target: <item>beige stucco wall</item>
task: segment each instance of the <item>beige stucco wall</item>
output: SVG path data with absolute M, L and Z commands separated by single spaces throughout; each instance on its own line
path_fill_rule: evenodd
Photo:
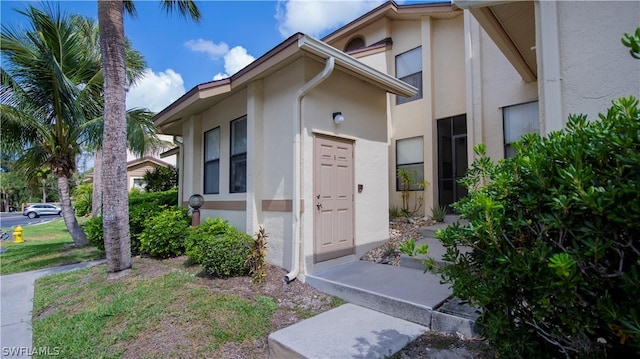
M 629 55 L 628 49 L 622 45 L 620 40 L 624 33 L 633 33 L 640 24 L 640 2 L 636 1 L 568 1 L 555 4 L 557 8 L 560 60 L 562 103 L 562 119 L 565 123 L 570 113 L 586 113 L 590 119 L 598 119 L 597 114 L 606 112 L 612 99 L 631 95 L 640 96 L 640 62 Z
M 245 115 L 247 111 L 247 99 L 246 90 L 243 90 L 222 101 L 209 109 L 191 117 L 191 119 L 183 124 L 183 134 L 185 157 L 182 193 L 184 202 L 192 195 L 196 193 L 204 195 L 205 201 L 246 201 L 246 193 L 229 193 L 229 171 L 230 165 L 229 161 L 230 151 L 230 122 Z M 220 127 L 220 158 L 219 167 L 220 173 L 219 194 L 203 194 L 204 132 L 215 128 Z M 218 216 L 227 220 L 234 226 L 243 231 L 247 228 L 244 212 L 238 211 L 215 210 L 203 208 L 201 212 L 202 219 Z
M 220 126 L 220 194 L 205 194 L 205 207 L 216 201 L 246 201 L 246 211 L 201 209 L 202 218 L 218 216 L 251 235 L 262 224 L 268 233 L 267 260 L 286 269 L 291 269 L 293 216 L 291 211 L 267 211 L 262 209 L 262 200 L 291 201 L 293 197 L 293 124 L 296 92 L 300 87 L 323 69 L 324 63 L 308 58 L 301 58 L 261 80 L 249 83 L 246 88 L 193 117 L 183 125 L 185 172 L 182 195 L 185 201 L 192 193 L 202 193 L 204 132 Z M 358 255 L 363 255 L 364 251 L 388 238 L 388 186 L 386 178 L 388 172 L 387 151 L 386 92 L 335 69 L 333 74 L 324 82 L 310 92 L 302 101 L 302 112 L 305 124 L 302 139 L 301 171 L 304 208 L 300 218 L 304 258 L 300 278 L 304 280 L 304 275 L 330 263 L 313 264 L 314 211 L 313 174 L 313 135 L 318 133 L 355 140 L 354 151 L 354 232 Z M 248 137 L 247 170 L 247 193 L 228 194 L 230 121 L 247 114 Z M 334 125 L 331 113 L 342 111 L 347 120 L 340 126 Z M 357 183 L 364 186 L 363 193 L 357 193 Z
M 365 42 L 365 46 L 369 46 L 390 36 L 389 19 L 383 18 L 361 28 L 349 35 L 335 41 L 328 43 L 332 46 L 344 52 L 345 47 L 351 39 L 358 37 L 364 38 Z
M 313 133 L 325 134 L 354 140 L 354 221 L 354 231 L 357 253 L 354 260 L 365 252 L 371 245 L 388 239 L 388 185 L 386 178 L 388 172 L 387 153 L 386 92 L 338 71 L 334 71 L 331 76 L 303 99 L 302 110 L 305 124 L 302 141 L 303 154 L 302 159 L 304 164 L 302 190 L 304 194 L 304 211 L 301 217 L 304 245 L 305 265 L 310 273 L 328 264 L 313 265 L 313 217 L 315 210 L 313 179 Z M 313 61 L 307 61 L 306 74 L 308 79 L 322 70 L 323 65 Z M 346 120 L 340 125 L 336 125 L 332 118 L 332 112 L 341 112 Z M 357 184 L 363 185 L 363 192 L 357 193 Z
M 429 184 L 425 191 L 422 213 L 430 215 L 430 208 L 434 207 L 438 197 L 437 188 L 438 184 L 436 123 L 438 119 L 464 114 L 466 110 L 466 91 L 464 29 L 463 16 L 458 16 L 451 19 L 434 19 L 427 17 L 414 21 L 392 21 L 393 48 L 388 57 L 388 63 L 392 68 L 389 72 L 395 76 L 395 56 L 422 45 L 423 97 L 424 98 L 396 106 L 395 96 L 390 98 L 391 132 L 389 159 L 390 170 L 388 177 L 391 192 L 390 205 L 398 207 L 402 205 L 400 192 L 396 191 L 395 169 L 396 163 L 396 141 L 402 139 L 423 136 L 424 142 L 424 178 Z
M 474 157 L 473 146 L 479 144 L 487 144 L 487 153 L 491 158 L 499 159 L 504 157 L 504 137 L 502 107 L 529 102 L 537 99 L 537 82 L 526 83 L 470 13 L 465 10 L 464 18 L 467 37 L 466 51 L 467 71 L 470 75 L 467 79 L 468 102 L 467 107 L 467 126 L 469 149 L 468 156 L 470 160 Z
M 263 117 L 264 121 L 262 139 L 263 174 L 262 195 L 264 199 L 283 200 L 291 200 L 293 196 L 293 184 L 292 180 L 293 172 L 293 119 L 295 92 L 301 87 L 304 81 L 304 67 L 302 59 L 277 72 L 263 81 L 264 90 Z M 285 212 L 263 211 L 261 215 L 263 219 L 262 224 L 269 234 L 267 257 L 270 262 L 287 269 L 292 269 L 290 261 L 292 248 L 292 212 Z

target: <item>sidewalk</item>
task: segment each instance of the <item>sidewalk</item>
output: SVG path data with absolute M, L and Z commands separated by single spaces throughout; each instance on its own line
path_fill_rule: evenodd
M 23 358 L 30 358 L 29 353 L 33 352 L 32 345 L 32 315 L 35 280 L 46 275 L 86 268 L 104 263 L 104 259 L 95 261 L 78 263 L 33 271 L 0 276 L 0 323 L 1 327 L 0 336 L 0 357 Z

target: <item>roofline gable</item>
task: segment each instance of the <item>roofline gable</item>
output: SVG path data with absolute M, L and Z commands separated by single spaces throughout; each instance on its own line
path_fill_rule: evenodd
M 286 61 L 304 53 L 309 53 L 323 59 L 334 57 L 336 61 L 336 66 L 346 71 L 373 85 L 395 94 L 408 97 L 412 96 L 417 92 L 416 88 L 396 78 L 381 72 L 361 62 L 355 58 L 317 39 L 301 33 L 296 33 L 263 55 L 229 78 L 205 83 L 196 86 L 168 106 L 153 117 L 153 122 L 162 132 L 162 128 L 183 120 L 189 113 L 188 108 L 206 99 L 229 93 L 236 89 L 240 88 L 249 81 L 264 75 L 266 71 L 282 67 Z

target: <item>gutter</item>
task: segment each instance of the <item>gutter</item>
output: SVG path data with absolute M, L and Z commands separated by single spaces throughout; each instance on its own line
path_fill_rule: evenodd
M 302 114 L 301 103 L 304 96 L 310 91 L 329 77 L 333 71 L 335 66 L 335 58 L 330 55 L 326 61 L 325 68 L 318 74 L 298 90 L 294 106 L 293 127 L 295 134 L 293 145 L 294 156 L 293 161 L 294 174 L 293 179 L 294 184 L 292 210 L 293 214 L 292 233 L 292 268 L 290 272 L 285 275 L 284 279 L 287 284 L 294 280 L 298 275 L 300 268 L 300 260 L 303 255 L 303 247 L 300 238 L 300 211 L 301 187 L 301 141 L 304 124 Z

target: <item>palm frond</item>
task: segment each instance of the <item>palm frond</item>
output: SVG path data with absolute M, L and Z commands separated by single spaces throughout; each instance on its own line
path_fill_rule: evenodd
M 190 0 L 162 0 L 161 3 L 162 9 L 168 13 L 170 13 L 176 9 L 177 9 L 180 15 L 186 18 L 188 17 L 195 21 L 199 21 L 201 17 L 201 14 L 197 6 L 194 1 Z

